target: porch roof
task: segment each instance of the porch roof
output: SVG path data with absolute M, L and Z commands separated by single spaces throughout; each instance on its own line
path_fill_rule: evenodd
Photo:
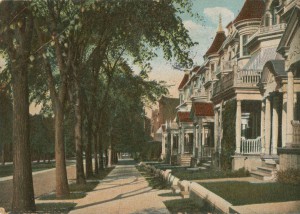
M 275 76 L 287 76 L 287 72 L 285 70 L 285 61 L 283 60 L 271 60 L 269 61 L 264 65 L 270 68 L 271 70 L 272 71 L 273 71 Z
M 270 47 L 268 48 L 264 48 L 260 50 L 253 54 L 248 62 L 244 67 L 243 69 L 250 70 L 262 70 L 266 63 L 271 60 L 281 60 L 282 58 L 276 51 L 276 47 Z
M 177 114 L 179 122 L 192 122 L 191 118 L 190 117 L 190 112 L 178 112 Z
M 196 102 L 194 103 L 193 103 L 191 111 L 193 111 L 194 112 L 196 116 L 214 116 L 213 104 L 211 103 Z

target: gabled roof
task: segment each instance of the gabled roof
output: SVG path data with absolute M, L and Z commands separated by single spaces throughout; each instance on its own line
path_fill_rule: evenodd
M 189 75 L 187 74 L 185 74 L 178 88 L 179 90 L 183 88 L 188 81 L 189 79 Z
M 196 102 L 194 103 L 193 103 L 191 111 L 193 111 L 196 116 L 214 116 L 213 104 L 212 103 Z
M 246 0 L 240 12 L 233 22 L 234 23 L 235 23 L 246 20 L 253 19 L 260 19 L 263 15 L 265 11 L 265 4 L 263 0 Z
M 195 66 L 192 70 L 192 72 L 198 72 L 198 71 L 200 68 L 200 66 Z
M 207 56 L 213 54 L 217 53 L 220 48 L 225 40 L 226 40 L 226 36 L 224 31 L 218 31 L 211 46 L 210 47 L 207 51 L 205 55 Z
M 178 112 L 177 114 L 179 122 L 192 122 L 191 118 L 190 117 L 190 112 Z

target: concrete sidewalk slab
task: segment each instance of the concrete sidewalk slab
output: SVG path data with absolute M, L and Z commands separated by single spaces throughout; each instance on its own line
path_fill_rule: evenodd
M 71 214 L 88 213 L 90 214 L 95 213 L 111 213 L 115 214 L 138 213 L 169 213 L 169 212 L 162 201 L 163 200 L 158 194 L 162 193 L 158 190 L 155 190 L 148 186 L 148 182 L 144 179 L 135 167 L 135 163 L 132 161 L 120 160 L 120 164 L 116 166 L 114 170 L 91 192 L 89 192 L 85 198 L 76 200 L 77 206 L 70 212 Z

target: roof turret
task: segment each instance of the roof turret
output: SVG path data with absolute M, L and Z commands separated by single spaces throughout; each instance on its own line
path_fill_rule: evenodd
M 255 19 L 260 19 L 263 15 L 265 11 L 265 2 L 262 0 L 246 0 L 240 12 L 233 22 L 234 23 L 235 23 L 246 20 Z

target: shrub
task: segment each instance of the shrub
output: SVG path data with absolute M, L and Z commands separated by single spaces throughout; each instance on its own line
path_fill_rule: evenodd
M 300 169 L 289 169 L 285 170 L 281 170 L 277 172 L 277 180 L 279 183 L 294 184 L 300 184 Z

